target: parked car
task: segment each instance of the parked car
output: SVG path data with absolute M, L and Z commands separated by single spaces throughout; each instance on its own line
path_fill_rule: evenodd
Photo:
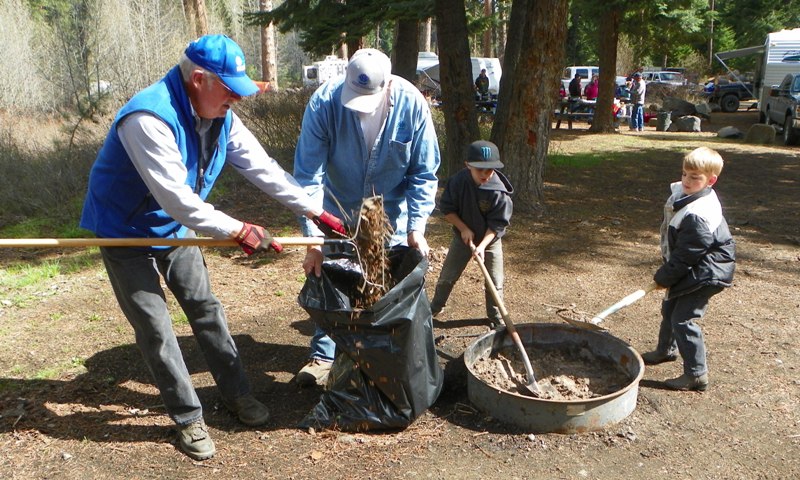
M 598 66 L 570 66 L 565 68 L 562 74 L 561 81 L 562 86 L 565 91 L 568 91 L 568 86 L 570 82 L 574 77 L 576 73 L 581 74 L 581 92 L 583 92 L 587 84 L 590 82 L 593 75 L 599 75 L 600 70 Z M 615 81 L 616 85 L 625 85 L 626 76 L 616 76 Z
M 682 73 L 671 71 L 651 71 L 649 72 L 643 72 L 642 77 L 646 83 L 654 83 L 677 86 L 686 84 Z
M 717 103 L 723 112 L 730 113 L 738 110 L 741 101 L 755 99 L 754 95 L 755 89 L 753 84 L 748 82 L 724 82 L 721 80 L 716 83 L 712 81 L 707 84 L 703 94 L 709 103 Z
M 771 88 L 769 95 L 766 99 L 765 109 L 763 115 L 767 124 L 775 123 L 783 127 L 783 137 L 785 145 L 796 145 L 800 139 L 800 73 L 787 74 L 780 84 Z

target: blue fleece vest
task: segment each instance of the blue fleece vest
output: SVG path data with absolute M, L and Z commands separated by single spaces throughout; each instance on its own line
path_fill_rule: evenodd
M 138 93 L 119 111 L 91 170 L 80 226 L 93 232 L 99 237 L 146 237 L 155 238 L 176 237 L 181 238 L 185 236 L 187 228 L 176 221 L 157 203 L 131 161 L 121 142 L 117 130 L 118 123 L 128 115 L 135 112 L 149 112 L 164 121 L 172 131 L 188 172 L 186 183 L 205 201 L 224 166 L 232 116 L 230 110 L 223 119 L 216 119 L 222 124 L 216 146 L 200 178 L 200 143 L 190 102 L 181 78 L 180 69 L 176 66 L 161 80 Z

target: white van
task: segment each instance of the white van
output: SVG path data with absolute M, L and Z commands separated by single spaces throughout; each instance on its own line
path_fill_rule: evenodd
M 582 92 L 590 81 L 593 75 L 599 75 L 599 67 L 595 66 L 571 66 L 565 68 L 562 74 L 561 81 L 565 92 L 568 92 L 568 86 L 570 82 L 574 77 L 577 72 L 581 75 L 581 90 Z M 626 83 L 626 76 L 615 76 L 615 84 L 619 86 Z
M 574 77 L 576 73 L 581 75 L 581 93 L 594 75 L 599 75 L 599 66 L 569 66 L 563 70 L 561 81 L 565 91 L 568 92 L 568 88 L 569 84 Z

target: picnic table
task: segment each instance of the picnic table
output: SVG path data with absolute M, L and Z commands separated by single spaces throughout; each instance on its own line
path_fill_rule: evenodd
M 568 129 L 572 131 L 572 122 L 578 120 L 584 119 L 588 121 L 594 116 L 594 111 L 596 104 L 596 100 L 587 100 L 579 98 L 566 98 L 561 101 L 560 108 L 554 113 L 557 120 L 555 129 L 560 129 L 561 123 L 563 119 L 567 119 Z

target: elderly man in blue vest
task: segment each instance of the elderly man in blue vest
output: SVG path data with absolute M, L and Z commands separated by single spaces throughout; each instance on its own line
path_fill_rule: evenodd
M 270 250 L 281 252 L 282 246 L 261 226 L 238 220 L 216 209 L 206 199 L 225 165 L 230 165 L 251 182 L 297 214 L 306 217 L 328 235 L 345 232 L 340 220 L 318 207 L 295 180 L 269 156 L 231 108 L 239 99 L 259 92 L 258 86 L 246 75 L 245 55 L 236 43 L 224 35 L 207 35 L 189 44 L 179 62 L 162 79 L 135 95 L 118 113 L 91 170 L 89 184 L 80 225 L 103 238 L 193 238 L 195 229 L 218 239 L 234 238 L 247 254 Z M 101 254 L 118 303 L 135 332 L 136 342 L 159 390 L 167 412 L 178 427 L 179 448 L 196 461 L 210 458 L 217 452 L 203 419 L 203 409 L 193 386 L 172 326 L 161 284 L 162 279 L 184 310 L 225 405 L 245 425 L 256 426 L 269 420 L 268 409 L 254 397 L 219 300 L 212 293 L 203 255 L 197 246 L 141 248 L 101 248 Z

